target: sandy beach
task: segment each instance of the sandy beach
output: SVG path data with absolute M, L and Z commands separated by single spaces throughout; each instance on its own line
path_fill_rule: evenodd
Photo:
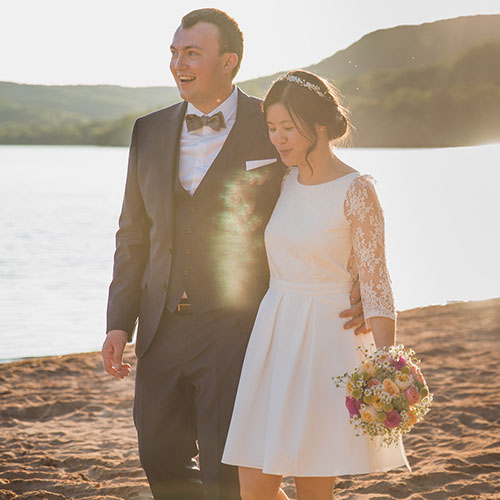
M 38 358 L 0 365 L 0 500 L 57 499 L 147 500 L 152 498 L 139 462 L 132 416 L 134 373 L 127 380 L 116 380 L 104 373 L 98 352 L 57 357 Z M 422 361 L 422 368 L 434 397 L 434 405 L 425 422 L 417 426 L 404 441 L 413 474 L 402 468 L 386 473 L 338 478 L 335 499 L 364 500 L 386 499 L 439 500 L 500 499 L 500 298 L 486 301 L 451 304 L 410 310 L 399 314 L 398 341 L 414 348 Z M 292 478 L 285 478 L 285 488 L 291 499 L 296 497 Z M 134 366 L 133 346 L 128 346 L 126 360 Z

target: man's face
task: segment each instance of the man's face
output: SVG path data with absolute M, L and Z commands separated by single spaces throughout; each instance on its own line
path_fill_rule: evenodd
M 216 102 L 227 87 L 228 72 L 225 68 L 225 54 L 220 55 L 219 36 L 218 28 L 212 23 L 200 22 L 189 28 L 185 29 L 179 27 L 174 35 L 171 47 L 171 54 L 170 69 L 175 79 L 180 94 L 183 99 L 191 103 L 201 110 L 207 112 L 203 108 L 216 107 Z

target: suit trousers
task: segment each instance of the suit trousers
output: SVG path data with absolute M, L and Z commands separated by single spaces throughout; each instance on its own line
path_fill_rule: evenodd
M 160 324 L 151 345 L 137 363 L 134 419 L 138 435 L 140 460 L 149 481 L 155 500 L 240 500 L 237 468 L 220 463 L 229 426 L 243 359 L 251 329 L 249 321 L 242 321 L 236 312 L 221 309 L 198 314 L 184 315 L 177 312 L 171 313 L 165 308 Z M 199 468 L 195 459 L 199 452 Z

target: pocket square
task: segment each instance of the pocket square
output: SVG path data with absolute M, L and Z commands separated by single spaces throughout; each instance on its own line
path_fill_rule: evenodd
M 247 171 L 252 170 L 256 168 L 262 167 L 277 162 L 277 158 L 269 158 L 271 159 L 253 160 L 246 161 L 246 169 Z

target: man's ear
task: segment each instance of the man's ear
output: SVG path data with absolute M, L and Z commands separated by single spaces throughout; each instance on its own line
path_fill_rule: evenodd
M 225 71 L 231 73 L 237 65 L 238 63 L 238 56 L 236 53 L 228 52 L 224 54 L 224 64 L 223 66 Z

